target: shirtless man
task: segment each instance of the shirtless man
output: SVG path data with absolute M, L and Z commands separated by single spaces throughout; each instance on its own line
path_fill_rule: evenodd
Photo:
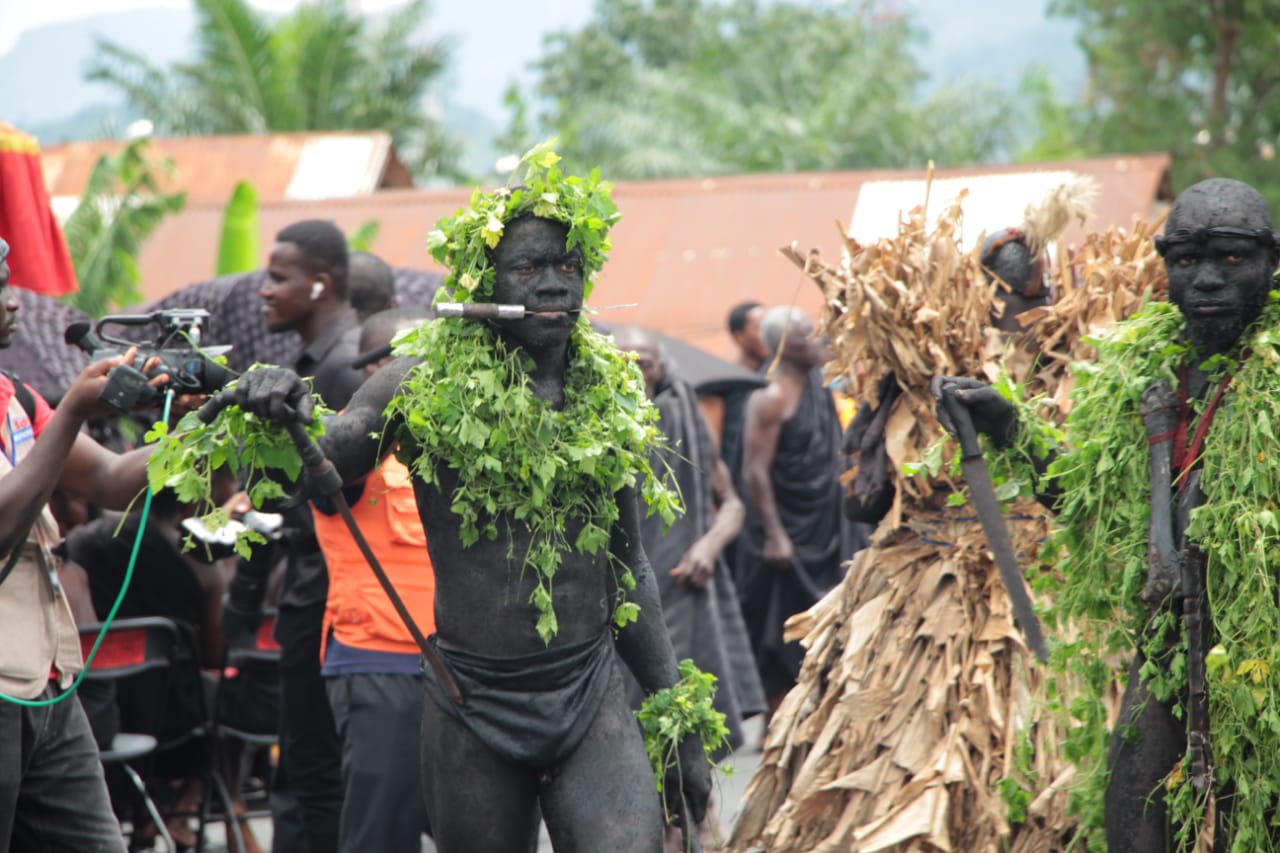
M 523 520 L 503 514 L 495 520 L 502 535 L 463 545 L 462 520 L 452 509 L 460 472 L 441 465 L 436 486 L 415 476 L 416 499 L 436 576 L 436 646 L 462 687 L 463 705 L 457 705 L 428 667 L 422 731 L 424 792 L 438 850 L 474 853 L 535 850 L 540 810 L 557 851 L 661 851 L 664 817 L 637 723 L 628 706 L 614 647 L 647 693 L 673 685 L 679 679 L 654 578 L 641 546 L 637 494 L 631 487 L 616 492 L 620 518 L 610 532 L 609 554 L 566 550 L 556 574 L 553 596 L 559 631 L 546 644 L 535 629 L 539 613 L 529 600 L 538 578 L 521 566 L 534 534 Z M 476 296 L 529 309 L 522 319 L 497 322 L 494 331 L 506 348 L 527 355 L 527 386 L 535 397 L 558 410 L 566 404 L 566 374 L 576 354 L 570 340 L 585 293 L 583 249 L 567 247 L 568 223 L 509 211 L 500 239 L 483 263 L 491 265 Z M 404 357 L 391 361 L 361 387 L 343 413 L 330 421 L 320 445 L 348 483 L 368 473 L 377 461 L 381 434 L 397 432 L 383 412 L 416 362 Z M 282 420 L 309 417 L 310 397 L 306 385 L 289 370 L 273 369 L 248 373 L 228 397 L 247 410 Z M 710 785 L 709 765 L 696 738 L 686 738 L 680 747 L 679 778 L 672 774 L 663 788 L 669 799 L 682 792 L 694 823 L 703 818 Z M 632 568 L 637 585 L 626 597 L 639 606 L 639 619 L 620 629 L 610 629 L 617 584 L 609 556 Z M 580 522 L 565 519 L 567 540 L 573 543 Z
M 752 393 L 745 414 L 743 476 L 749 509 L 747 524 L 737 546 L 738 578 L 743 608 L 770 708 L 776 708 L 797 677 L 803 652 L 798 643 L 783 643 L 783 620 L 808 607 L 842 578 L 842 565 L 855 551 L 854 533 L 841 514 L 843 489 L 838 480 L 847 464 L 842 451 L 841 430 L 830 391 L 822 384 L 821 367 L 831 356 L 826 344 L 813 338 L 813 323 L 801 310 L 784 306 L 769 310 L 760 329 L 764 344 L 777 358 L 776 372 L 768 386 Z

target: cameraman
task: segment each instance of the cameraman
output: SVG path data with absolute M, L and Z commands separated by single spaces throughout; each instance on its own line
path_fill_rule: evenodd
M 122 509 L 146 486 L 146 447 L 120 456 L 108 451 L 79 429 L 86 419 L 108 411 L 99 398 L 111 368 L 134 361 L 134 351 L 87 366 L 67 391 L 56 413 L 34 389 L 0 374 L 0 559 L 0 700 L 0 853 L 11 850 L 125 851 L 124 842 L 108 798 L 97 747 L 79 701 L 70 700 L 33 706 L 15 703 L 13 699 L 47 701 L 63 695 L 83 666 L 78 632 L 56 574 L 57 527 L 46 506 L 54 488 L 108 508 Z M 12 346 L 18 302 L 9 289 L 8 244 L 0 238 L 0 349 Z M 158 375 L 150 383 L 159 386 L 166 377 Z

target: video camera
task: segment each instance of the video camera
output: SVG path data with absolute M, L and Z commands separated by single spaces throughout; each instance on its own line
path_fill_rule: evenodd
M 167 374 L 169 379 L 165 386 L 154 389 L 141 369 L 121 364 L 109 371 L 107 384 L 99 397 L 120 411 L 128 411 L 139 405 L 155 402 L 167 387 L 179 394 L 213 394 L 234 377 L 228 368 L 214 360 L 230 350 L 229 346 L 202 347 L 203 325 L 210 315 L 204 309 L 164 309 L 147 314 L 129 315 L 108 315 L 93 323 L 82 321 L 68 325 L 64 335 L 65 341 L 82 349 L 95 360 L 121 354 L 131 347 L 138 347 L 137 365 L 145 365 L 153 356 L 159 359 L 159 364 L 151 369 L 150 375 Z M 102 329 L 109 325 L 132 326 L 158 325 L 160 332 L 151 343 L 126 340 L 106 334 Z

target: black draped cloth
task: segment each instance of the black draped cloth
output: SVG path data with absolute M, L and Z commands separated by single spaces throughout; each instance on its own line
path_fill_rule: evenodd
M 654 402 L 661 414 L 660 426 L 668 440 L 668 446 L 655 454 L 654 469 L 661 473 L 669 468 L 680 488 L 686 511 L 664 534 L 661 518 L 655 514 L 642 519 L 641 530 L 644 548 L 656 577 L 667 627 L 677 660 L 689 658 L 702 670 L 718 678 L 715 707 L 726 716 L 731 748 L 743 745 L 742 720 L 765 711 L 764 697 L 732 576 L 724 559 L 718 559 L 711 583 L 703 589 L 677 583 L 670 573 L 691 546 L 709 530 L 714 516 L 712 467 L 717 459 L 708 426 L 699 409 L 694 388 L 682 380 L 669 377 L 658 387 Z M 631 681 L 631 699 L 636 708 L 643 697 L 638 685 Z
M 795 414 L 782 425 L 770 477 L 778 514 L 794 546 L 795 558 L 791 568 L 781 569 L 766 565 L 763 559 L 764 528 L 750 500 L 743 534 L 737 540 L 737 569 L 742 608 L 767 696 L 774 697 L 784 693 L 796 682 L 804 652 L 797 642 L 783 643 L 783 624 L 787 618 L 810 607 L 843 577 L 845 561 L 864 543 L 842 511 L 844 488 L 838 480 L 848 465 L 842 449 L 842 431 L 830 391 L 823 384 L 820 369 L 816 368 L 809 373 L 806 387 Z

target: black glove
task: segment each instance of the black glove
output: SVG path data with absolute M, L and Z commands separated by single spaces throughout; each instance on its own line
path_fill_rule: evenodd
M 976 432 L 988 434 L 998 447 L 1006 447 L 1016 438 L 1018 423 L 1013 405 L 988 384 L 964 377 L 934 376 L 931 382 L 931 389 L 937 403 L 936 414 L 940 423 L 951 435 L 956 436 L 956 429 L 943 402 L 943 395 L 950 395 L 968 409 Z
M 245 411 L 283 424 L 296 423 L 307 424 L 311 422 L 313 405 L 310 386 L 294 372 L 286 368 L 272 367 L 251 369 L 233 383 L 210 398 L 199 410 L 199 418 L 206 423 L 211 422 L 220 410 L 231 403 Z

